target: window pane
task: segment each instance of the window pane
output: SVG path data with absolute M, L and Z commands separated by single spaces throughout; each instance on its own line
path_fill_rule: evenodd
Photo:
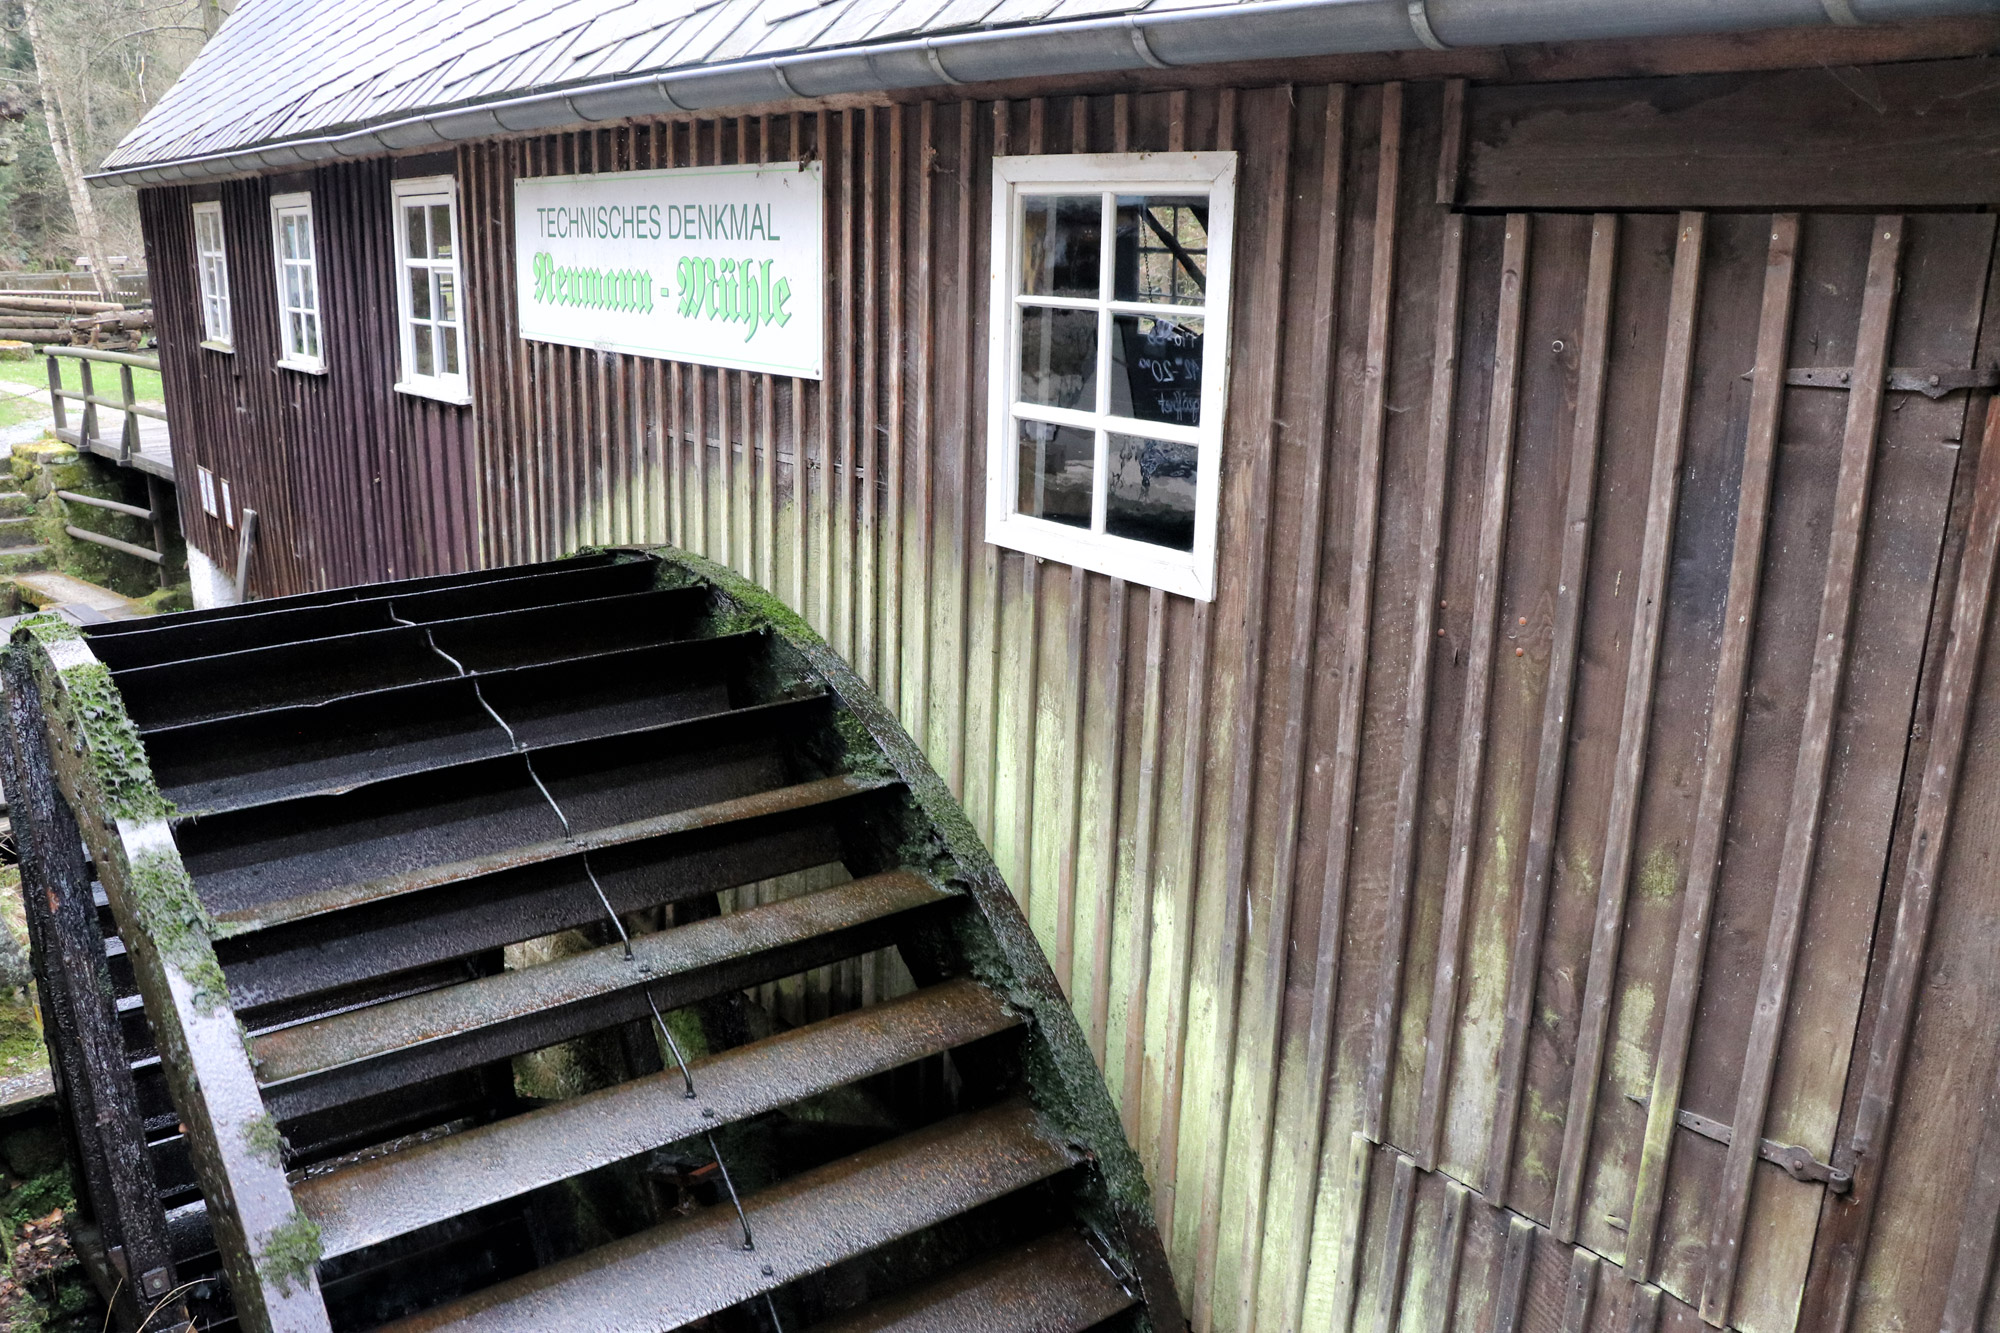
M 1023 514 L 1086 529 L 1090 527 L 1093 495 L 1094 432 L 1041 422 L 1023 421 L 1017 423 L 1019 458 L 1017 511 Z
M 301 213 L 297 218 L 298 256 L 302 261 L 310 261 L 313 256 L 313 240 L 311 224 L 309 215 Z
M 1113 434 L 1109 436 L 1106 533 L 1182 551 L 1193 550 L 1196 482 L 1198 468 L 1196 447 L 1185 444 Z
M 1030 197 L 1025 200 L 1022 293 L 1093 298 L 1099 295 L 1101 240 L 1101 197 L 1096 195 Z
M 445 205 L 440 204 L 430 206 L 429 211 L 431 222 L 432 248 L 431 252 L 434 257 L 441 259 L 449 259 L 453 257 L 451 240 L 450 209 Z
M 405 207 L 405 224 L 409 258 L 417 259 L 426 258 L 429 254 L 426 232 L 425 217 L 425 209 L 421 206 Z
M 315 314 L 308 313 L 301 317 L 304 322 L 306 337 L 306 354 L 317 359 L 320 354 L 319 321 Z
M 414 325 L 412 330 L 415 374 L 422 376 L 433 376 L 436 372 L 432 343 L 432 330 L 429 325 Z
M 1201 304 L 1206 296 L 1208 198 L 1198 196 L 1121 196 L 1117 201 L 1117 233 L 1114 260 L 1114 293 L 1116 299 L 1178 304 Z
M 303 304 L 304 293 L 300 267 L 289 263 L 284 266 L 285 288 L 285 304 L 290 308 L 300 308 Z
M 1093 310 L 1030 308 L 1023 310 L 1019 396 L 1023 401 L 1088 411 L 1096 410 L 1096 379 L 1098 314 Z
M 1112 347 L 1111 413 L 1143 420 L 1195 426 L 1200 424 L 1203 357 L 1203 322 L 1199 319 L 1160 320 L 1149 316 L 1114 314 L 1114 335 Z
M 428 270 L 421 268 L 412 268 L 407 271 L 410 293 L 410 307 L 411 317 L 415 319 L 432 319 L 431 290 Z
M 303 353 L 306 345 L 306 339 L 303 324 L 304 317 L 295 311 L 288 315 L 287 352 L 293 354 Z
M 459 332 L 456 327 L 442 326 L 438 331 L 442 344 L 442 374 L 455 375 L 460 373 L 459 352 Z
M 302 263 L 299 268 L 304 307 L 317 310 L 316 273 L 311 263 Z
M 455 293 L 455 275 L 448 269 L 433 270 L 436 287 L 436 317 L 442 320 L 458 321 L 458 314 Z

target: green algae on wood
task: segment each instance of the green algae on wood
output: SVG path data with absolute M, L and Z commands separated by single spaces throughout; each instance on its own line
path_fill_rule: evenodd
M 324 1251 L 320 1226 L 296 1206 L 291 1217 L 267 1234 L 258 1256 L 257 1267 L 259 1274 L 286 1295 L 290 1295 L 293 1284 L 306 1285 Z
M 282 1168 L 285 1143 L 276 1122 L 267 1111 L 245 1124 L 241 1131 L 245 1144 L 258 1159 L 275 1168 Z
M 99 791 L 102 810 L 113 817 L 138 821 L 173 817 L 175 809 L 158 790 L 145 750 L 108 667 L 95 659 L 59 668 L 51 655 L 47 660 L 60 684 L 49 700 L 74 742 L 80 741 Z M 46 652 L 55 646 L 82 637 L 75 624 L 46 611 L 24 618 L 15 629 L 17 643 L 24 634 Z
M 176 968 L 193 988 L 195 1006 L 210 1013 L 228 1002 L 227 984 L 212 947 L 215 927 L 178 855 L 156 849 L 142 854 L 131 863 L 125 883 L 127 897 L 142 927 L 163 958 Z

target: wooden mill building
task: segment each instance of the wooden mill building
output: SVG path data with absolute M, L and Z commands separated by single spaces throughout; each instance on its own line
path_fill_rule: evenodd
M 1157 0 L 679 0 L 671 4 L 248 0 L 102 171 L 140 189 L 191 560 L 259 596 L 551 558 L 583 547 L 670 542 L 736 568 L 806 615 L 924 745 L 994 852 L 1072 999 L 1141 1157 L 1196 1330 L 1993 1330 L 2000 1203 L 2000 654 L 1983 654 L 2000 542 L 2000 429 L 1988 414 L 2000 352 L 2000 12 L 1990 0 L 1262 0 L 1194 7 Z

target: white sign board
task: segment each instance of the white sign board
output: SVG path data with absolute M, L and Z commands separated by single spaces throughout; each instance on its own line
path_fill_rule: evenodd
M 821 379 L 824 347 L 823 197 L 820 165 L 786 163 L 692 168 L 520 179 L 515 188 L 517 306 L 523 338 L 805 378 Z

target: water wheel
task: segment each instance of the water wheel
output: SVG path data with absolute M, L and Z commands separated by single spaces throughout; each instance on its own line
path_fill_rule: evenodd
M 366 1329 L 1071 1330 L 1181 1327 L 1141 1174 L 1081 1036 L 1012 898 L 945 787 L 867 688 L 797 619 L 725 571 L 673 552 L 611 552 L 535 566 L 329 592 L 81 630 L 46 616 L 23 622 L 7 655 L 4 777 L 18 824 L 40 993 L 80 1170 L 84 1253 L 126 1328 Z

